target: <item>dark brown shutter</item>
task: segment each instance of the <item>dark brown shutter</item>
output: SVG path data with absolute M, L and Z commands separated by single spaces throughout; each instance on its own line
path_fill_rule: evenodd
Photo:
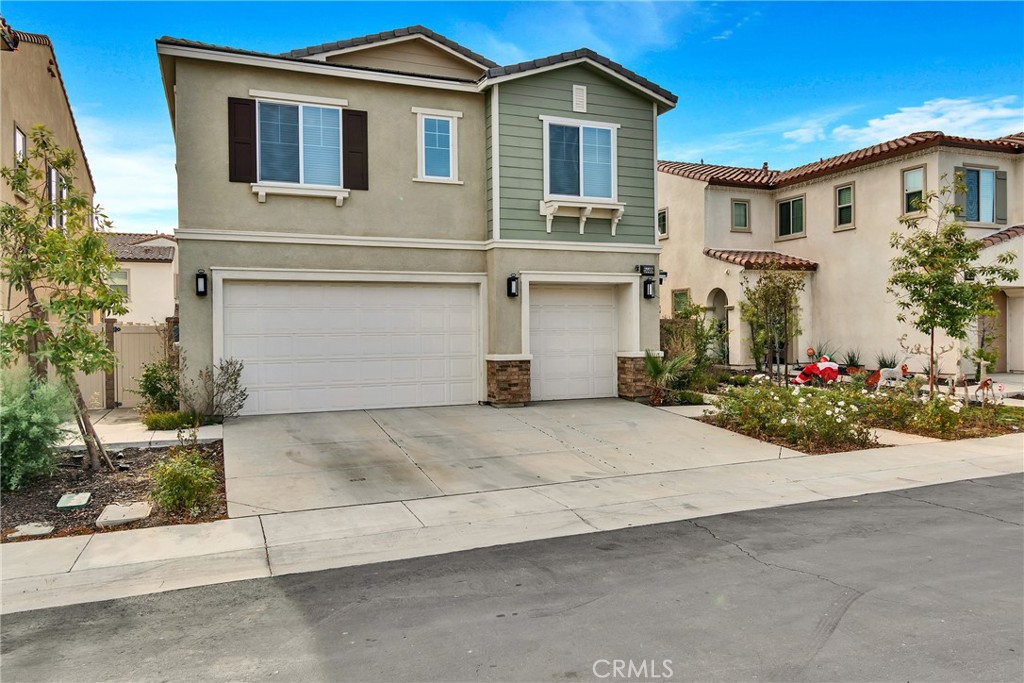
M 1007 224 L 1007 172 L 1003 171 L 997 171 L 995 175 L 995 208 L 994 217 L 997 224 Z
M 251 183 L 257 181 L 257 157 L 256 104 L 255 100 L 239 98 L 229 98 L 229 120 L 228 125 L 229 147 L 229 181 Z
M 965 221 L 966 217 L 967 197 L 965 192 L 957 189 L 954 194 L 954 202 L 957 208 L 955 219 L 959 221 Z M 966 169 L 957 165 L 954 169 L 954 174 L 955 182 L 962 184 L 966 184 Z
M 345 109 L 343 113 L 343 136 L 342 140 L 343 154 L 344 187 L 351 190 L 368 190 L 368 135 L 367 112 L 355 110 Z

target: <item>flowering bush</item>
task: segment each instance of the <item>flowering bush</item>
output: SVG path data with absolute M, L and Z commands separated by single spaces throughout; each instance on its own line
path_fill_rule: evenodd
M 798 449 L 811 452 L 822 452 L 870 447 L 874 441 L 861 404 L 867 399 L 848 388 L 815 389 L 798 387 L 782 387 L 755 380 L 749 387 L 734 388 L 717 399 L 718 413 L 711 417 L 711 421 L 719 425 L 757 438 L 790 445 Z

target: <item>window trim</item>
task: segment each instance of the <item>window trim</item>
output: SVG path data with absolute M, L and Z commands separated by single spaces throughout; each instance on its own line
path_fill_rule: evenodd
M 800 194 L 776 200 L 775 205 L 775 241 L 784 241 L 805 238 L 807 233 L 807 209 L 806 194 Z M 781 227 L 780 223 L 779 208 L 783 203 L 791 203 L 797 200 L 801 200 L 803 207 L 803 224 L 800 233 L 793 233 L 791 228 L 791 233 L 787 235 L 781 235 L 780 232 Z
M 292 188 L 305 191 L 297 194 L 316 196 L 338 196 L 338 207 L 343 199 L 338 191 L 348 191 L 344 187 L 344 139 L 342 122 L 344 105 L 302 101 L 302 95 L 288 100 L 277 98 L 289 97 L 279 93 L 264 93 L 273 97 L 256 97 L 256 182 L 252 184 L 253 192 L 259 194 L 259 202 L 265 202 L 265 194 L 290 194 L 281 190 Z M 279 104 L 298 107 L 298 162 L 299 182 L 271 180 L 263 180 L 262 173 L 261 103 Z M 304 183 L 303 144 L 304 129 L 303 125 L 302 108 L 307 106 L 337 110 L 339 114 L 339 185 L 331 185 Z M 336 102 L 348 102 L 345 100 L 336 100 Z
M 542 122 L 543 136 L 543 166 L 544 200 L 564 200 L 580 202 L 596 205 L 618 205 L 618 175 L 617 158 L 618 154 L 617 139 L 617 134 L 620 124 L 607 122 L 540 115 L 539 118 Z M 591 197 L 582 194 L 584 183 L 582 157 L 580 164 L 580 195 L 570 195 L 554 194 L 550 192 L 550 156 L 549 129 L 552 124 L 561 126 L 582 128 L 586 127 L 610 130 L 611 136 L 611 197 Z M 580 156 L 583 152 L 582 136 L 581 132 Z
M 750 203 L 750 199 L 730 198 L 730 231 L 733 232 L 748 233 L 752 232 L 751 226 Z M 734 205 L 738 203 L 746 205 L 746 217 L 747 227 L 740 227 L 735 224 L 735 209 Z
M 855 181 L 844 182 L 833 186 L 834 220 L 834 232 L 838 232 L 856 229 L 856 192 Z M 839 202 L 839 191 L 848 187 L 851 189 L 851 202 L 847 205 L 841 205 Z M 849 224 L 840 224 L 839 219 L 840 209 L 849 205 L 851 217 Z
M 125 281 L 123 286 L 125 287 L 125 301 L 131 301 L 131 280 L 130 269 L 119 268 L 119 269 L 110 271 L 110 276 L 123 273 Z M 115 286 L 115 283 L 111 281 L 107 283 L 112 290 Z M 116 286 L 121 286 L 119 282 Z
M 656 232 L 659 240 L 667 239 L 669 236 L 669 211 L 668 207 L 663 207 L 657 211 L 656 218 Z M 663 214 L 665 217 L 665 229 L 663 233 L 661 230 L 661 223 L 660 219 Z
M 458 150 L 458 120 L 463 117 L 463 112 L 419 107 L 412 107 L 411 112 L 417 116 L 417 171 L 413 181 L 456 185 L 462 185 L 465 183 L 459 179 Z M 451 142 L 449 150 L 450 166 L 450 173 L 449 177 L 427 176 L 425 170 L 425 156 L 424 125 L 426 119 L 448 120 L 450 124 L 450 138 Z
M 26 162 L 28 157 L 28 138 L 25 132 L 16 124 L 14 126 L 14 166 L 16 167 L 22 163 Z M 21 148 L 19 155 L 19 147 Z
M 686 294 L 688 302 L 691 304 L 693 303 L 691 288 L 678 288 L 671 290 L 670 306 L 672 317 L 674 318 L 677 312 L 676 305 L 676 298 L 677 294 Z
M 55 208 L 60 200 L 61 187 L 60 176 L 57 169 L 46 163 L 45 170 L 46 194 L 47 201 L 51 206 L 51 212 L 47 222 L 49 228 L 56 228 L 62 224 L 62 220 L 58 220 L 58 215 Z
M 1001 170 L 999 166 L 973 163 L 962 163 L 958 165 L 963 168 L 965 172 L 971 170 L 980 172 L 984 171 L 988 171 L 993 174 L 992 221 L 984 221 L 980 219 L 981 211 L 981 193 L 980 176 L 978 190 L 979 216 L 979 220 L 972 220 L 967 217 L 966 191 L 964 195 L 965 199 L 965 204 L 961 209 L 963 213 L 963 222 L 971 225 L 988 227 L 998 225 L 995 219 L 997 214 L 996 197 L 997 193 L 995 189 L 998 179 L 998 172 Z M 966 187 L 966 174 L 963 180 Z
M 906 181 L 905 176 L 907 172 L 918 170 L 922 170 L 922 187 L 920 191 L 923 199 L 927 190 L 927 164 L 914 165 L 916 166 L 905 167 L 900 169 L 901 183 L 900 215 L 908 216 L 911 215 L 924 215 L 925 210 L 907 210 L 907 198 Z

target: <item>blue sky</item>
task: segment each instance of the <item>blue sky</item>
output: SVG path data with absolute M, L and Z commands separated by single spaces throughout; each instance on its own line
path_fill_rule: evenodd
M 121 231 L 170 231 L 176 225 L 173 139 L 156 59 L 154 39 L 166 35 L 273 53 L 420 23 L 500 63 L 510 63 L 588 46 L 678 94 L 678 108 L 660 118 L 659 158 L 743 166 L 761 166 L 784 169 L 924 129 L 975 137 L 994 137 L 1024 129 L 1024 3 L 930 2 L 460 2 L 368 3 L 346 2 L 107 2 L 103 3 L 3 0 L 2 13 L 14 28 L 51 36 L 98 187 L 98 198 Z

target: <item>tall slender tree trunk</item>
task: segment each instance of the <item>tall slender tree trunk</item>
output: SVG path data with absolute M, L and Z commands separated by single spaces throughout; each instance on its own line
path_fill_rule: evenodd
M 935 343 L 935 330 L 933 327 L 930 332 L 930 352 L 929 375 L 929 396 L 933 395 L 936 375 Z

